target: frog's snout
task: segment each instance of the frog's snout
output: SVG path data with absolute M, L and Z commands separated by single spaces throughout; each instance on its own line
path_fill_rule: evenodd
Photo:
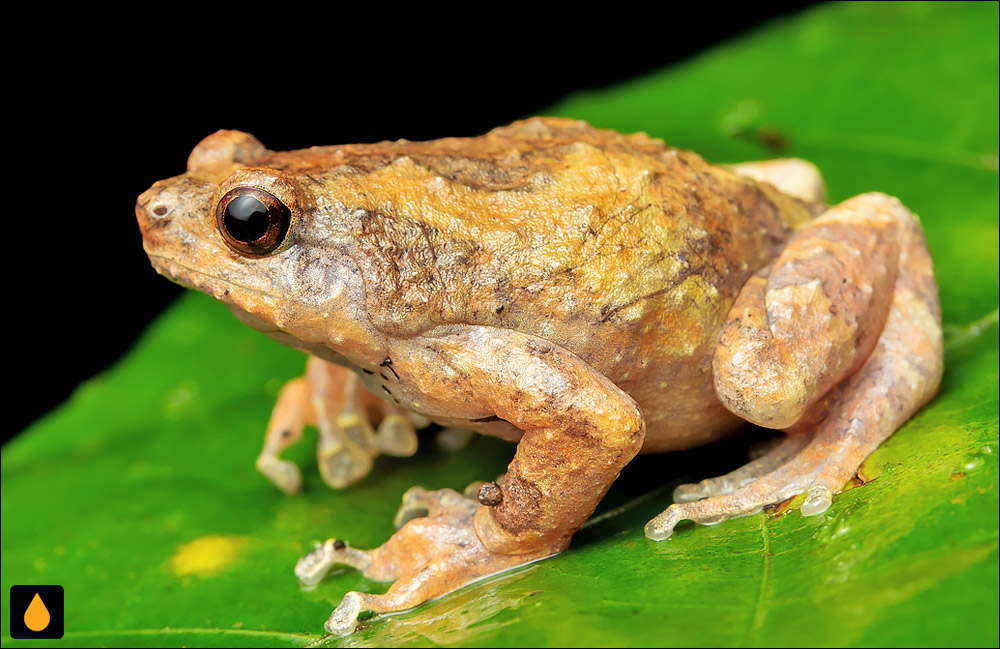
M 144 247 L 149 254 L 161 254 L 173 251 L 179 253 L 167 255 L 177 257 L 181 250 L 187 251 L 180 256 L 189 255 L 192 241 L 208 239 L 208 229 L 215 227 L 214 219 L 207 220 L 200 217 L 209 210 L 213 186 L 184 176 L 156 182 L 147 190 L 138 196 L 135 206 L 136 219 L 143 237 Z
M 141 194 L 137 199 L 135 206 L 135 212 L 138 224 L 144 238 L 144 242 L 148 240 L 154 231 L 168 224 L 172 218 L 172 202 L 163 190 L 162 182 L 158 182 Z

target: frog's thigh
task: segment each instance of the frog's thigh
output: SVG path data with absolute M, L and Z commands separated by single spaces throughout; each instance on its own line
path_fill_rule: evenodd
M 687 519 L 708 523 L 748 514 L 802 492 L 808 493 L 802 508 L 803 515 L 821 514 L 830 504 L 832 497 L 854 474 L 867 456 L 936 393 L 942 370 L 942 343 L 937 288 L 923 234 L 915 218 L 906 211 L 903 217 L 898 270 L 887 319 L 876 346 L 861 368 L 832 390 L 816 408 L 826 416 L 816 427 L 811 440 L 782 466 L 731 492 L 697 501 L 674 504 L 646 526 L 647 536 L 656 540 L 667 538 L 678 521 Z M 880 195 L 865 195 L 852 200 L 900 207 L 896 201 Z
M 713 361 L 715 388 L 720 399 L 732 413 L 764 427 L 783 429 L 796 424 L 808 408 L 834 385 L 861 365 L 875 346 L 887 316 L 898 271 L 900 249 L 916 219 L 897 200 L 881 194 L 865 194 L 830 209 L 796 234 L 773 264 L 754 275 L 742 289 L 719 334 Z
M 783 192 L 811 203 L 823 203 L 826 199 L 826 188 L 820 172 L 814 164 L 805 160 L 790 158 L 727 165 L 727 168 L 738 174 L 760 181 L 768 182 Z

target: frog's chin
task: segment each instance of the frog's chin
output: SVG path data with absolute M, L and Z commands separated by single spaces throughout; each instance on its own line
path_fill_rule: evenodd
M 170 258 L 150 253 L 149 257 L 155 270 L 172 281 L 188 288 L 205 293 L 221 302 L 244 324 L 260 332 L 281 344 L 318 357 L 324 360 L 359 371 L 359 367 L 338 352 L 317 341 L 304 340 L 294 334 L 284 330 L 271 321 L 254 314 L 247 306 L 252 309 L 254 305 L 263 307 L 270 303 L 279 302 L 275 296 L 201 272 Z
M 230 302 L 225 302 L 226 306 L 240 322 L 260 332 L 279 343 L 286 346 L 320 358 L 326 361 L 350 368 L 359 372 L 360 368 L 339 353 L 320 343 L 305 341 L 277 327 L 272 323 L 256 316 L 243 309 L 237 305 Z

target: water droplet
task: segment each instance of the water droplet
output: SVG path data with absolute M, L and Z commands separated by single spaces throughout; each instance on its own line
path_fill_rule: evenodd
M 43 602 L 38 593 L 36 593 L 24 614 L 24 622 L 28 629 L 35 632 L 39 632 L 45 629 L 50 623 L 50 614 Z

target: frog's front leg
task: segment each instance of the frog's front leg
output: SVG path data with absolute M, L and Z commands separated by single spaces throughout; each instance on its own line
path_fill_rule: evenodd
M 870 453 L 936 393 L 942 370 L 942 343 L 937 287 L 923 233 L 915 216 L 893 198 L 880 194 L 865 194 L 835 206 L 797 234 L 772 266 L 761 271 L 743 288 L 720 333 L 713 366 L 717 395 L 731 411 L 761 426 L 784 429 L 794 435 L 761 458 L 728 476 L 681 487 L 674 494 L 678 501 L 646 526 L 647 536 L 656 540 L 667 538 L 680 519 L 708 523 L 746 514 L 806 491 L 803 515 L 821 514 Z
M 348 563 L 364 570 L 368 577 L 396 580 L 385 595 L 348 594 L 327 623 L 329 633 L 350 633 L 361 610 L 392 611 L 407 609 L 492 574 L 561 552 L 591 513 L 624 466 L 640 450 L 645 434 L 644 420 L 637 404 L 614 384 L 571 353 L 547 341 L 513 331 L 479 327 L 461 327 L 424 342 L 405 356 L 421 359 L 399 374 L 420 394 L 429 395 L 451 412 L 473 420 L 496 415 L 524 431 L 514 457 L 500 483 L 488 483 L 476 501 L 450 490 L 424 493 L 428 515 L 405 523 L 384 546 L 365 555 L 371 562 L 341 561 L 337 552 L 320 549 L 306 564 L 323 568 L 330 562 Z
M 416 452 L 417 439 L 415 429 L 407 414 L 368 392 L 353 371 L 311 356 L 307 363 L 305 375 L 289 382 L 282 388 L 268 424 L 264 447 L 257 461 L 257 468 L 285 493 L 296 493 L 301 487 L 301 474 L 295 464 L 279 458 L 282 452 L 300 439 L 306 425 L 316 426 L 320 432 L 317 453 L 321 476 L 333 488 L 343 488 L 363 478 L 371 471 L 373 458 L 382 453 L 399 456 L 411 455 Z M 376 432 L 372 425 L 373 420 L 380 423 Z

